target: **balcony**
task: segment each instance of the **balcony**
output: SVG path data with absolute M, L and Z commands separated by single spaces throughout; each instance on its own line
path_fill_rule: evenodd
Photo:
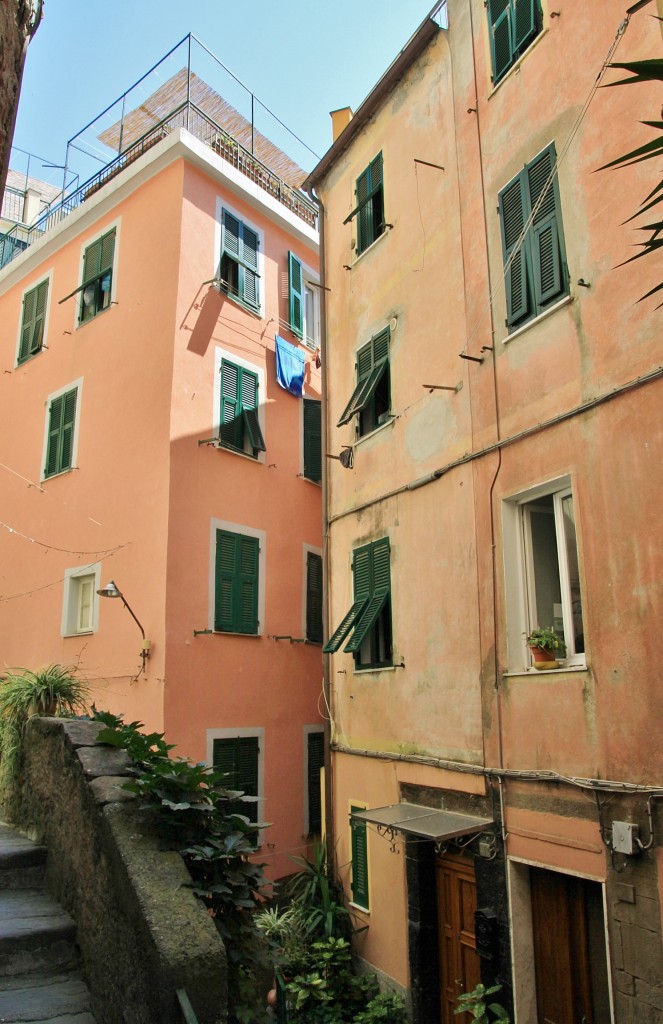
M 64 183 L 73 180 L 77 187 L 64 186 L 33 225 L 18 224 L 0 237 L 0 269 L 107 185 L 146 152 L 176 130 L 183 128 L 312 228 L 317 226 L 317 207 L 300 189 L 307 171 L 286 152 L 285 146 L 306 164 L 318 158 L 192 35 L 186 37 L 143 77 L 68 142 L 64 170 Z

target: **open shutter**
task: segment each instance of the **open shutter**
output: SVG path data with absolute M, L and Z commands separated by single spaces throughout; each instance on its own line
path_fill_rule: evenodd
M 48 281 L 44 281 L 36 288 L 36 295 L 34 321 L 33 330 L 31 335 L 29 353 L 33 354 L 40 350 L 42 346 L 44 329 L 46 305 L 48 290 Z
M 115 239 L 115 228 L 103 236 L 100 242 L 100 267 L 99 272 L 102 274 L 112 269 L 113 263 Z
M 322 474 L 321 470 L 322 464 L 321 437 L 321 402 L 313 399 L 304 399 L 303 407 L 304 451 L 304 475 L 307 479 L 317 482 L 321 481 Z
M 83 284 L 95 279 L 99 276 L 101 268 L 102 242 L 104 239 L 100 238 L 85 249 L 83 264 Z
M 245 369 L 240 369 L 239 373 L 240 379 L 239 389 L 243 427 L 246 431 L 246 435 L 255 456 L 258 451 L 265 451 L 266 447 L 259 421 L 258 412 L 258 392 L 259 387 L 257 375 Z
M 297 337 L 301 338 L 303 334 L 304 319 L 303 314 L 303 288 L 302 267 L 300 261 L 289 251 L 288 256 L 289 282 L 289 320 L 290 328 Z
M 50 476 L 58 472 L 59 458 L 58 460 L 64 405 L 64 396 L 59 396 L 51 402 L 49 413 L 49 423 L 45 472 L 45 476 Z
M 244 282 L 240 288 L 240 296 L 245 303 L 255 308 L 259 307 L 258 268 L 258 250 L 259 242 L 258 235 L 245 225 L 241 224 L 240 238 L 241 242 L 240 253 L 240 260 L 243 266 L 240 271 L 240 279 Z
M 266 451 L 266 447 L 259 421 L 257 409 L 242 409 L 242 418 L 247 437 L 250 445 L 252 447 L 254 456 L 260 451 Z
M 352 628 L 357 618 L 363 611 L 368 601 L 368 596 L 355 601 L 335 631 L 329 639 L 323 648 L 323 653 L 335 653 L 339 648 L 341 644 Z
M 238 632 L 235 614 L 235 590 L 237 555 L 239 536 L 228 531 L 216 530 L 215 595 L 215 606 L 214 629 L 217 631 Z
M 307 752 L 308 812 L 308 834 L 320 834 L 322 829 L 322 822 L 321 809 L 322 805 L 321 794 L 321 781 L 320 774 L 324 764 L 324 735 L 322 731 L 308 733 Z
M 373 241 L 373 216 L 372 205 L 369 201 L 371 189 L 371 170 L 370 165 L 359 177 L 356 183 L 357 221 L 358 227 L 357 250 L 358 255 Z
M 532 255 L 535 299 L 537 304 L 537 311 L 564 290 L 561 254 L 556 182 L 554 173 L 555 165 L 555 148 L 551 146 L 526 168 L 531 210 L 539 204 L 534 215 L 532 230 Z
M 322 559 L 320 555 L 309 551 L 307 555 L 306 578 L 306 640 L 316 643 L 322 643 L 322 598 L 323 594 L 322 585 Z
M 365 821 L 351 820 L 352 852 L 352 902 L 365 909 L 369 909 L 368 863 L 367 846 L 367 826 Z M 351 806 L 351 813 L 363 810 L 363 808 Z
M 523 174 L 519 176 L 502 190 L 499 195 L 499 207 L 504 257 L 507 267 L 505 280 L 507 304 L 507 323 L 510 327 L 529 313 L 529 301 L 526 244 L 526 239 L 521 237 L 527 217 L 523 187 L 524 183 Z
M 493 71 L 493 81 L 497 82 L 511 65 L 513 61 L 513 55 L 512 0 L 488 0 L 488 14 L 490 26 L 490 36 Z
M 64 396 L 59 464 L 58 469 L 61 471 L 71 468 L 73 456 L 73 444 L 77 393 L 77 389 L 73 389 Z
M 220 422 L 220 438 L 221 442 L 237 448 L 242 448 L 242 429 L 239 367 L 225 359 L 222 359 L 221 370 L 221 399 Z
M 228 254 L 231 258 L 237 262 L 240 258 L 240 221 L 224 209 L 222 219 L 222 252 Z
M 516 54 L 521 53 L 537 33 L 537 22 L 536 11 L 538 0 L 512 0 L 514 6 L 513 27 L 513 47 Z
M 36 315 L 36 306 L 38 289 L 33 289 L 25 294 L 23 301 L 23 309 L 20 346 L 19 351 L 19 362 L 27 358 L 32 351 L 32 341 L 34 334 Z

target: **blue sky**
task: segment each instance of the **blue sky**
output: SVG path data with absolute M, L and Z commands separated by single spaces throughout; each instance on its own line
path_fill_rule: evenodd
M 432 0 L 381 0 L 377 5 L 361 0 L 337 0 L 324 4 L 320 0 L 269 2 L 265 0 L 188 0 L 110 0 L 46 0 L 44 20 L 29 48 L 13 144 L 59 165 L 64 162 L 67 141 L 136 81 L 182 38 L 192 32 L 275 114 L 320 156 L 331 144 L 330 110 L 348 105 L 355 109 L 432 8 Z M 34 160 L 30 174 L 61 184 L 61 172 L 45 170 Z

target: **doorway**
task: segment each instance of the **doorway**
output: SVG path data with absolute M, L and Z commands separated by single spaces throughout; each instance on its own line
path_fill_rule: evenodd
M 459 994 L 473 990 L 481 980 L 479 957 L 476 952 L 475 922 L 474 915 L 477 905 L 475 872 L 473 862 L 462 856 L 446 855 L 436 859 L 436 873 L 438 916 L 440 994 L 440 1017 L 442 1024 L 466 1024 L 470 1019 L 469 1014 L 454 1014 Z

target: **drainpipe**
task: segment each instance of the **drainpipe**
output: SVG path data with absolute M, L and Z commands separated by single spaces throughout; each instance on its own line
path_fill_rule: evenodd
M 315 193 L 312 186 L 305 190 L 318 208 L 320 272 L 320 346 L 321 368 L 321 439 L 322 465 L 321 469 L 323 597 L 322 617 L 323 621 L 323 646 L 329 636 L 329 612 L 328 589 L 329 574 L 328 465 L 326 455 L 328 449 L 327 384 L 326 363 L 327 341 L 325 237 L 325 210 L 322 201 Z M 331 759 L 332 719 L 330 676 L 330 654 L 322 654 L 323 674 L 324 720 L 324 755 L 325 785 L 324 789 L 326 862 L 331 876 L 335 878 L 335 838 L 333 799 L 333 785 Z

